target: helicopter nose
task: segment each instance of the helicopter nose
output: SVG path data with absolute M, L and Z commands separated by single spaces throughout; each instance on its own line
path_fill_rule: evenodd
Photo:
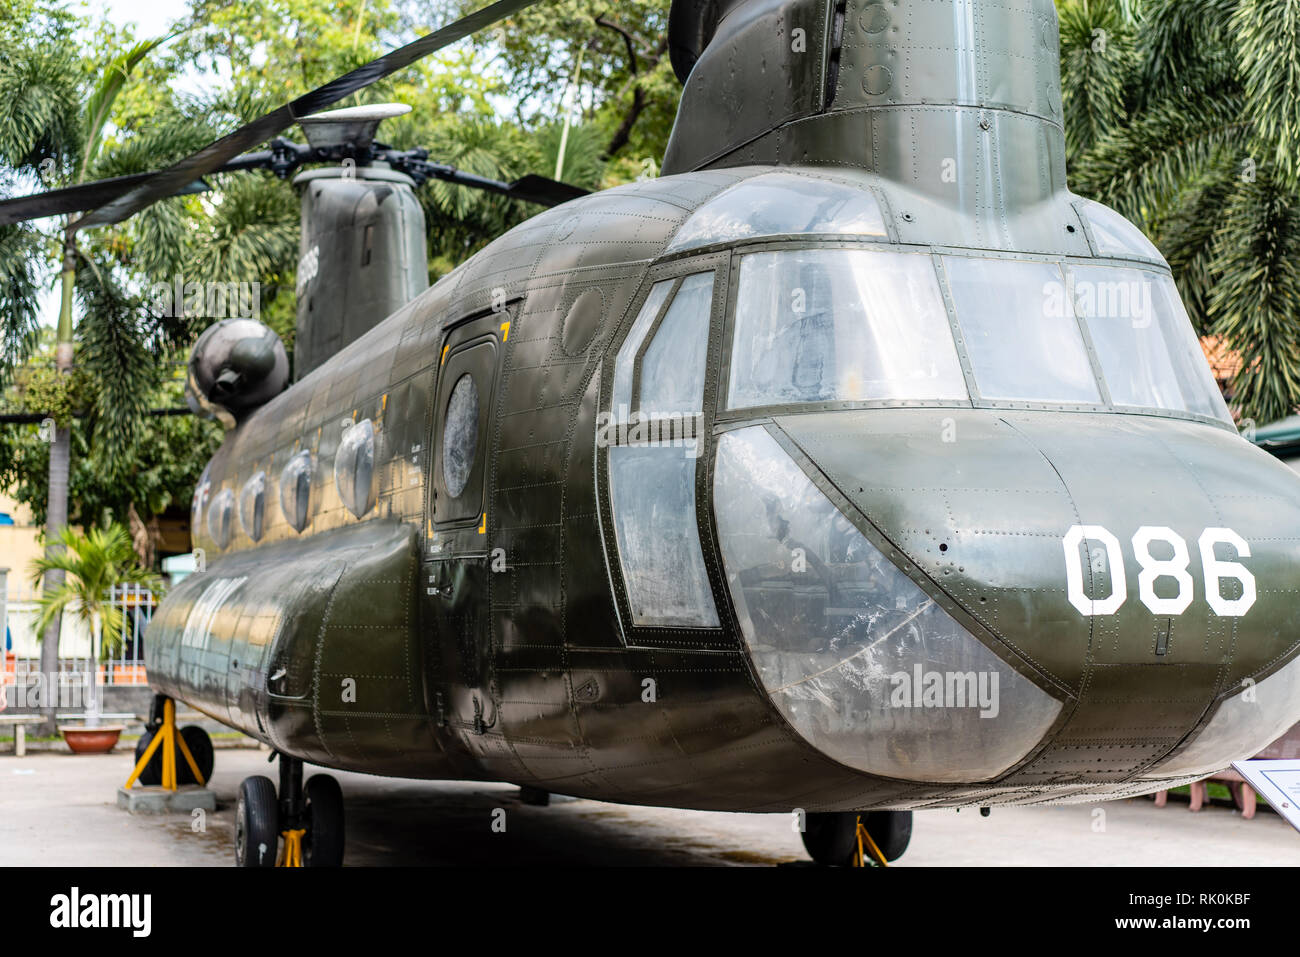
M 882 550 L 987 647 L 1062 706 L 1049 723 L 1032 757 L 1015 771 L 1016 784 L 1120 782 L 1159 768 L 1172 752 L 1186 750 L 1230 695 L 1276 671 L 1297 652 L 1300 610 L 1294 598 L 1294 556 L 1300 537 L 1300 477 L 1232 432 L 1205 423 L 1153 417 L 1052 412 L 914 409 L 828 412 L 778 417 L 774 424 L 795 454 L 878 531 Z M 1261 748 L 1300 716 L 1300 698 L 1274 695 L 1272 705 L 1236 716 L 1231 748 Z M 1035 705 L 1027 694 L 1018 709 Z M 1297 685 L 1298 662 L 1288 680 Z

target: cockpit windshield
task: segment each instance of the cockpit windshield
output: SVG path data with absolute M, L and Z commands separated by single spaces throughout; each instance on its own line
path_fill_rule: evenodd
M 846 248 L 759 251 L 740 257 L 727 406 L 732 409 L 840 402 L 981 402 L 1181 412 L 1232 422 L 1171 278 L 1156 268 L 1035 261 Z
M 733 409 L 777 404 L 906 399 L 961 400 L 968 396 L 932 261 L 929 255 L 842 249 L 756 253 L 742 258 L 730 374 L 729 404 Z
M 1099 357 L 1112 401 L 1119 406 L 1186 411 L 1228 420 L 1230 416 L 1221 393 L 1214 380 L 1171 277 L 1134 268 L 1087 266 L 1070 268 L 1076 311 L 1084 320 Z
M 1059 403 L 1100 404 L 1101 397 L 1078 322 L 1067 304 L 1060 266 L 1053 263 L 953 257 L 944 257 L 944 267 L 958 321 L 974 371 L 975 382 L 981 398 L 993 400 Z M 1063 287 L 1055 297 L 1053 286 Z

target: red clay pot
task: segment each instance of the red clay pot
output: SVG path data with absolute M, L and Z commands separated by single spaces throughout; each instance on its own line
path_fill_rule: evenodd
M 120 725 L 104 725 L 99 727 L 69 726 L 59 726 L 59 730 L 68 746 L 74 753 L 101 754 L 111 752 L 116 745 L 124 726 Z

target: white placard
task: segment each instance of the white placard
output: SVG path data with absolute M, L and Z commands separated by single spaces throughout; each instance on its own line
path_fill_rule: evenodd
M 1265 798 L 1271 806 L 1300 832 L 1300 759 L 1285 760 L 1248 760 L 1233 762 L 1233 767 L 1259 795 Z

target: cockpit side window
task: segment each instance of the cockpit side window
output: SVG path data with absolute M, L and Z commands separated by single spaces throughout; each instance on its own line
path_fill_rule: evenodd
M 922 254 L 843 249 L 804 249 L 750 254 L 741 258 L 727 406 L 737 409 L 779 404 L 890 400 L 966 400 L 967 391 L 931 256 Z
M 696 497 L 697 464 L 700 456 L 707 355 L 714 296 L 714 272 L 708 271 L 658 283 L 652 288 L 616 358 L 612 403 L 614 428 L 607 432 L 609 448 L 608 473 L 613 525 L 621 573 L 634 626 L 673 628 L 717 628 L 719 621 L 698 532 Z
M 669 309 L 644 352 L 636 375 L 638 408 L 645 415 L 702 412 L 709 328 L 713 295 L 713 272 L 692 275 L 683 280 Z
M 615 420 L 626 422 L 630 414 L 635 362 L 650 330 L 661 314 L 669 295 L 676 284 L 676 280 L 670 279 L 655 283 L 641 308 L 633 325 L 619 351 L 615 361 L 615 371 L 611 406 Z

